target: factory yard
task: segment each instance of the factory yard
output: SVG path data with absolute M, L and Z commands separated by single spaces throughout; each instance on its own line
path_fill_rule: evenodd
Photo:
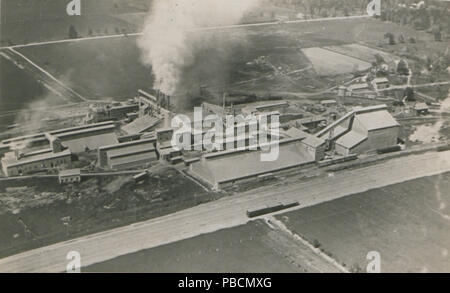
M 290 9 L 270 7 L 236 7 L 236 19 L 229 22 L 213 15 L 218 12 L 175 1 L 163 4 L 154 0 L 84 1 L 82 17 L 67 17 L 59 0 L 36 1 L 28 5 L 28 0 L 4 0 L 1 10 L 17 11 L 14 19 L 2 12 L 0 47 L 0 272 L 60 272 L 66 269 L 68 251 L 80 252 L 83 272 L 285 272 L 365 272 L 369 251 L 381 253 L 381 272 L 442 272 L 450 270 L 450 201 L 450 55 L 444 15 L 424 10 L 433 21 L 429 29 L 418 28 L 419 21 L 393 19 L 395 14 L 369 18 L 364 7 L 349 9 L 314 7 L 277 3 Z M 187 18 L 171 16 L 170 5 L 183 10 Z
M 312 243 L 317 241 L 322 249 L 333 256 L 337 261 L 349 267 L 365 270 L 367 264 L 366 255 L 371 251 L 378 251 L 381 256 L 381 272 L 445 272 L 450 270 L 449 254 L 450 246 L 450 208 L 450 172 L 445 174 L 426 177 L 368 191 L 315 206 L 277 216 L 279 220 L 283 221 L 293 232 L 307 239 Z

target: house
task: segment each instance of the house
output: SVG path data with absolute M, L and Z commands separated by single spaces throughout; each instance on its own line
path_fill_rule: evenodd
M 390 84 L 388 79 L 384 77 L 380 78 L 375 78 L 373 82 L 374 82 L 379 90 L 381 89 L 385 89 L 390 87 Z

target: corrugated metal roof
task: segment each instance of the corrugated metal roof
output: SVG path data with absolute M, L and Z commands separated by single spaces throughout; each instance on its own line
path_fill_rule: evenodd
M 323 145 L 325 142 L 325 140 L 317 137 L 316 136 L 303 131 L 299 129 L 293 127 L 285 132 L 293 138 L 303 138 L 302 143 L 306 144 L 309 146 L 313 147 L 317 147 Z
M 108 157 L 112 157 L 120 155 L 124 155 L 136 153 L 144 151 L 154 151 L 155 149 L 154 144 L 153 146 L 153 141 L 142 144 L 138 144 L 132 145 L 122 148 L 115 149 L 109 150 L 107 151 L 107 155 Z
M 373 106 L 362 108 L 356 108 L 351 111 L 328 126 L 316 134 L 316 136 L 321 137 L 322 137 L 329 132 L 331 128 L 335 128 L 340 127 L 341 126 L 336 126 L 344 122 L 348 119 L 353 115 L 358 115 L 366 113 L 374 112 L 378 111 L 385 110 L 387 109 L 387 105 L 375 105 L 377 106 Z M 334 137 L 337 136 L 336 133 L 336 129 L 335 129 L 335 133 Z M 342 127 L 346 129 L 348 128 L 346 127 Z
M 25 164 L 52 159 L 63 157 L 71 155 L 71 154 L 70 150 L 65 150 L 65 151 L 57 153 L 44 153 L 38 154 L 34 156 L 25 157 L 20 159 L 18 159 L 14 156 L 8 156 L 3 159 L 2 160 L 2 165 L 9 167 L 19 166 Z
M 155 126 L 161 121 L 161 119 L 149 116 L 143 116 L 145 117 L 140 117 L 136 119 L 132 122 L 122 127 L 122 130 L 126 132 L 127 134 L 131 134 L 142 133 Z
M 350 131 L 337 140 L 336 143 L 348 149 L 352 149 L 353 148 L 368 138 L 366 136 L 355 131 Z
M 133 141 L 127 142 L 111 145 L 100 147 L 99 150 L 106 151 L 108 151 L 114 149 L 124 148 L 128 147 L 133 146 L 144 144 L 152 143 L 156 142 L 156 138 L 151 138 L 149 139 L 144 139 Z
M 387 110 L 381 110 L 383 111 L 378 111 L 366 113 L 358 114 L 356 117 L 364 126 L 368 131 L 373 130 L 399 126 L 398 122 L 397 122 Z
M 102 126 L 93 128 L 82 129 L 68 132 L 59 133 L 57 134 L 53 134 L 55 137 L 60 138 L 64 140 L 71 136 L 75 136 L 77 135 L 84 134 L 88 136 L 91 135 L 96 135 L 97 132 L 108 131 L 113 132 L 116 126 L 112 125 L 104 125 L 106 126 Z
M 97 150 L 99 147 L 109 145 L 116 144 L 118 143 L 116 133 L 108 133 L 104 134 L 101 134 L 79 138 L 66 140 L 62 142 L 62 145 L 69 148 L 72 152 L 76 153 L 85 152 L 86 148 L 90 150 Z
M 195 168 L 204 168 L 204 171 L 213 176 L 215 182 L 210 182 L 211 184 L 227 182 L 235 180 L 263 174 L 287 168 L 309 163 L 314 162 L 314 158 L 310 155 L 298 141 L 293 142 L 280 145 L 279 154 L 278 159 L 272 162 L 263 162 L 261 159 L 261 151 L 224 152 L 223 155 L 217 154 L 204 159 L 204 162 L 198 162 L 194 163 L 193 171 L 195 174 Z M 202 179 L 208 180 L 206 177 Z M 196 173 L 199 177 L 201 175 Z
M 127 156 L 123 156 L 112 158 L 109 159 L 110 165 L 110 167 L 114 168 L 115 167 L 119 167 L 122 165 L 143 164 L 150 161 L 154 160 L 158 157 L 157 156 L 155 152 L 147 152 L 143 153 L 135 154 Z
M 59 173 L 59 177 L 74 176 L 80 176 L 81 174 L 81 170 L 79 169 L 68 169 L 66 170 L 61 170 Z

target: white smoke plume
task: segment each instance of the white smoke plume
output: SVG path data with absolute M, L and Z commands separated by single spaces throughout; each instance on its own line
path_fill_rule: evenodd
M 256 6 L 259 0 L 154 0 L 148 16 L 142 36 L 138 41 L 138 45 L 141 51 L 144 64 L 152 67 L 153 74 L 155 79 L 154 86 L 169 95 L 174 95 L 180 80 L 183 68 L 192 64 L 195 58 L 196 50 L 206 46 L 214 46 L 213 42 L 208 41 L 204 36 L 200 38 L 196 32 L 195 36 L 191 31 L 197 31 L 203 28 L 228 25 L 238 24 L 246 13 Z

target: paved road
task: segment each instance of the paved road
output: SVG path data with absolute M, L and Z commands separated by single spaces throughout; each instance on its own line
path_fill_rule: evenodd
M 338 17 L 322 18 L 303 20 L 299 20 L 279 22 L 280 21 L 273 22 L 269 22 L 249 24 L 245 24 L 224 26 L 216 26 L 191 29 L 187 31 L 200 31 L 219 30 L 239 28 L 252 27 L 269 26 L 283 24 L 290 24 L 310 22 L 314 22 L 342 20 L 346 20 L 368 18 L 372 18 L 368 15 L 360 15 L 358 16 Z M 12 46 L 0 47 L 0 49 L 9 48 L 18 48 L 45 45 L 63 43 L 105 39 L 118 38 L 129 36 L 138 36 L 142 35 L 142 31 L 137 33 L 123 34 L 119 34 L 100 36 L 87 37 L 74 39 L 67 39 L 51 41 L 39 42 L 17 45 Z
M 316 178 L 309 181 L 293 184 L 247 192 L 191 208 L 169 215 L 143 222 L 95 234 L 33 250 L 5 258 L 0 260 L 0 272 L 59 272 L 64 271 L 67 263 L 66 258 L 67 253 L 71 251 L 78 251 L 81 255 L 81 266 L 86 266 L 127 254 L 173 242 L 222 229 L 244 224 L 248 221 L 245 213 L 247 209 L 265 205 L 270 202 L 284 202 L 299 201 L 302 208 L 360 192 L 426 176 L 434 175 L 450 171 L 450 151 L 438 153 L 434 152 L 393 159 L 384 163 L 351 170 L 337 172 L 325 178 Z

